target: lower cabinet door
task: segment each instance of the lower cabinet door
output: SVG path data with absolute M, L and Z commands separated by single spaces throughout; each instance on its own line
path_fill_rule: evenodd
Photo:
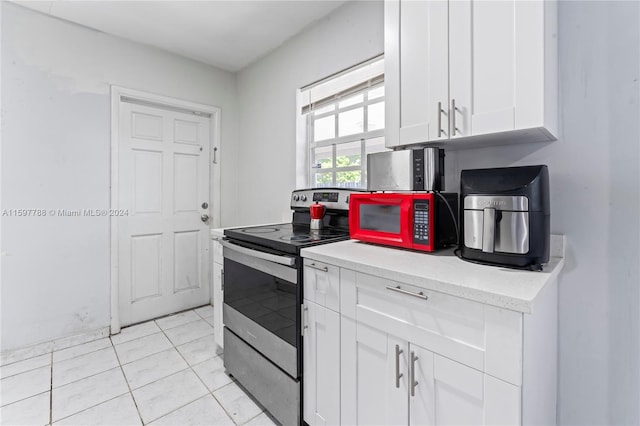
M 520 408 L 520 388 L 447 358 L 443 357 L 411 343 L 409 347 L 409 362 L 410 388 L 409 407 L 411 425 L 450 425 L 454 424 L 477 425 L 517 425 L 521 423 Z
M 340 425 L 340 317 L 338 313 L 309 301 L 305 299 L 304 303 L 303 320 L 305 325 L 303 340 L 303 417 L 305 422 L 311 426 L 318 425 Z
M 409 365 L 408 370 L 409 376 L 408 380 L 409 392 L 409 413 L 411 425 L 436 425 L 436 406 L 434 371 L 434 353 L 413 344 L 409 344 L 409 350 L 408 361 Z
M 406 425 L 408 421 L 407 396 L 407 354 L 408 346 L 407 342 L 386 333 L 360 323 L 356 323 L 355 368 L 355 380 L 356 386 L 355 399 L 356 417 L 355 422 L 360 425 Z M 343 404 L 351 402 L 343 400 Z

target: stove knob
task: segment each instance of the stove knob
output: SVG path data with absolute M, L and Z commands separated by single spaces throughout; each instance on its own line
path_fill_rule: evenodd
M 298 201 L 300 198 L 296 193 L 293 197 L 294 202 L 295 201 Z
M 306 195 L 302 194 L 300 197 L 301 201 L 303 201 L 303 202 L 307 200 L 307 199 Z

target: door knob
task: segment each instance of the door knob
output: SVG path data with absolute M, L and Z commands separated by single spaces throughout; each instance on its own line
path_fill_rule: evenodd
M 209 215 L 205 214 L 201 216 L 201 221 L 207 223 L 209 219 Z

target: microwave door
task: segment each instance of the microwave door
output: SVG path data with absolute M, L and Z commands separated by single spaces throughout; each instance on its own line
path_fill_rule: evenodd
M 360 218 L 361 228 L 370 231 L 394 234 L 400 234 L 401 227 L 400 218 L 401 205 L 383 204 L 362 204 L 360 210 Z
M 412 207 L 411 199 L 405 196 L 387 197 L 372 196 L 358 199 L 352 213 L 351 238 L 374 243 L 411 248 L 411 234 L 412 224 L 409 219 L 412 215 L 411 211 Z

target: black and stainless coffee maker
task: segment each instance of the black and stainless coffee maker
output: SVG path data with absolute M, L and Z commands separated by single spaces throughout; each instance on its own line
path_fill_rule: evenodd
M 542 264 L 549 262 L 550 240 L 550 212 L 548 167 L 544 165 L 533 166 L 467 170 L 461 171 L 461 239 L 460 250 L 463 258 L 483 263 L 521 268 L 540 269 Z

